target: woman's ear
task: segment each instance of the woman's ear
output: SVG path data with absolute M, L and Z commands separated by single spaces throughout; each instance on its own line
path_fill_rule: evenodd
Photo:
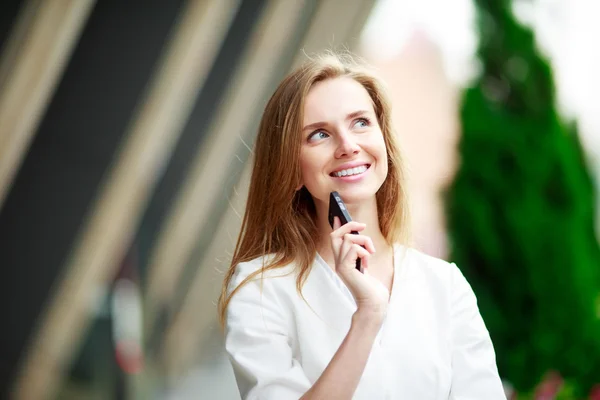
M 299 184 L 296 189 L 296 191 L 297 191 L 301 190 L 304 185 L 303 184 Z

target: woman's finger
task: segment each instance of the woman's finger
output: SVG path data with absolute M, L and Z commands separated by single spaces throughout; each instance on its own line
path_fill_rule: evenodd
M 334 231 L 340 228 L 341 227 L 341 223 L 339 217 L 335 216 L 334 218 L 333 225 L 333 229 Z
M 344 239 L 345 241 L 349 241 L 355 244 L 358 244 L 362 246 L 367 249 L 370 253 L 374 253 L 375 252 L 375 248 L 371 238 L 369 236 L 361 235 L 357 235 L 349 233 L 344 235 Z
M 342 264 L 348 268 L 354 269 L 356 264 L 356 259 L 360 258 L 364 260 L 369 258 L 370 254 L 366 249 L 357 244 L 351 244 L 351 245 L 347 253 L 344 254 L 342 260 Z
M 338 259 L 343 260 L 348 252 L 350 251 L 353 244 L 352 240 L 347 240 L 344 235 L 343 237 L 339 238 L 342 242 L 339 248 L 338 253 Z
M 334 217 L 333 224 L 333 228 L 334 230 L 330 233 L 330 237 L 332 248 L 334 252 L 334 254 L 338 254 L 339 253 L 339 249 L 342 243 L 343 238 L 338 235 L 338 230 L 341 226 L 341 223 L 339 217 Z
M 332 237 L 341 237 L 348 233 L 350 233 L 353 231 L 359 232 L 365 229 L 366 225 L 367 224 L 360 223 L 355 221 L 351 221 L 341 226 L 336 229 L 333 230 L 331 234 Z M 334 229 L 335 227 L 335 221 L 336 217 L 334 219 Z

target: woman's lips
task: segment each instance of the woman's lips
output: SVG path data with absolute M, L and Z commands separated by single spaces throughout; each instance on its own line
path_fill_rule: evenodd
M 370 165 L 366 164 L 365 167 L 367 168 L 360 168 L 358 171 L 354 170 L 352 174 L 340 176 L 335 176 L 334 173 L 333 173 L 329 175 L 335 179 L 343 181 L 348 182 L 356 181 L 362 179 L 365 175 L 370 169 Z M 358 172 L 354 174 L 354 171 Z M 354 168 L 358 168 L 360 167 L 356 167 Z
M 359 165 L 350 166 L 345 168 L 339 169 L 331 173 L 330 172 L 330 176 L 335 177 L 343 177 L 350 176 L 359 175 L 365 172 L 369 169 L 370 165 L 371 164 L 357 164 Z

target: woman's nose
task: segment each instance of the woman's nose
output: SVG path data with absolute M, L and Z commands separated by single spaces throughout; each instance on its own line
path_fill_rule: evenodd
M 346 157 L 357 154 L 360 150 L 360 148 L 356 142 L 351 135 L 345 134 L 341 134 L 338 138 L 338 145 L 335 153 L 335 157 L 338 158 Z

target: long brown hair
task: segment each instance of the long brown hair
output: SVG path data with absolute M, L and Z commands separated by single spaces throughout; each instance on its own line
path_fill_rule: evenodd
M 297 276 L 296 285 L 299 295 L 316 255 L 319 236 L 316 224 L 316 213 L 313 199 L 305 188 L 296 191 L 301 181 L 299 163 L 304 102 L 314 83 L 339 77 L 349 77 L 361 84 L 371 97 L 378 122 L 384 137 L 388 161 L 388 175 L 376 195 L 380 229 L 389 244 L 405 240 L 407 233 L 407 202 L 401 156 L 395 133 L 392 127 L 390 103 L 381 82 L 365 67 L 348 54 L 329 53 L 310 59 L 282 81 L 267 104 L 261 121 L 255 146 L 253 167 L 246 206 L 241 229 L 230 266 L 225 276 L 218 304 L 219 320 L 224 324 L 228 304 L 232 296 L 244 285 L 266 271 L 281 268 L 295 261 Z M 229 286 L 237 265 L 267 255 L 272 257 L 263 258 L 263 266 L 245 279 L 229 294 Z

